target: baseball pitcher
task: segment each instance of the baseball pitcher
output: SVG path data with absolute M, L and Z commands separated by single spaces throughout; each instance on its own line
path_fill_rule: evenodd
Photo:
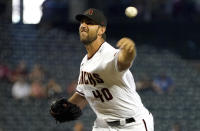
M 80 73 L 77 86 L 76 91 L 68 100 L 64 98 L 58 100 L 51 105 L 50 113 L 56 120 L 60 122 L 64 122 L 74 120 L 78 118 L 82 114 L 81 109 L 88 103 L 95 113 L 97 117 L 94 123 L 93 131 L 154 131 L 154 126 L 153 117 L 151 113 L 146 109 L 142 103 L 141 99 L 136 90 L 134 79 L 132 74 L 129 69 L 131 67 L 136 56 L 136 50 L 135 43 L 131 39 L 126 37 L 122 38 L 116 43 L 117 49 L 116 49 L 106 42 L 105 32 L 106 30 L 107 22 L 106 18 L 102 12 L 94 8 L 90 8 L 83 13 L 76 15 L 76 19 L 80 22 L 79 32 L 80 40 L 86 48 L 87 52 L 80 65 Z

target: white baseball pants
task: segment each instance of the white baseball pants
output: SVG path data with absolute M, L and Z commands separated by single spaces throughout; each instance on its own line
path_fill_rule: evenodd
M 92 131 L 154 131 L 154 122 L 152 114 L 151 113 L 147 115 L 144 116 L 146 117 L 142 118 L 144 119 L 136 120 L 136 122 L 129 123 L 122 126 L 121 125 L 119 126 L 110 126 L 104 121 L 105 122 L 97 120 L 96 120 Z

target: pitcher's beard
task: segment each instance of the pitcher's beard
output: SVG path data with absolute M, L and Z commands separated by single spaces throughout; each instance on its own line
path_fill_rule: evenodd
M 88 45 L 92 43 L 93 41 L 97 39 L 97 37 L 92 38 L 86 37 L 88 38 L 82 39 L 80 37 L 80 41 L 85 45 Z
M 87 39 L 80 39 L 81 42 L 85 45 L 89 45 L 90 41 Z

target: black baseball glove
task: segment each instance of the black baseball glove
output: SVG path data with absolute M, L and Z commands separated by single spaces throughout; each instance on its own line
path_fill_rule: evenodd
M 68 102 L 66 98 L 61 98 L 57 100 L 52 103 L 50 109 L 50 113 L 54 118 L 57 121 L 61 123 L 74 120 L 78 119 L 80 117 L 82 113 L 81 109 L 77 106 L 76 105 L 69 102 Z

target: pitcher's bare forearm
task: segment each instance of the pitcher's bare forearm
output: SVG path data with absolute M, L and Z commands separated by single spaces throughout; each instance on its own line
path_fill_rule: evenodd
M 77 93 L 75 93 L 67 100 L 70 102 L 77 105 L 78 106 L 82 109 L 87 105 L 87 101 L 86 101 L 85 97 L 82 96 Z

